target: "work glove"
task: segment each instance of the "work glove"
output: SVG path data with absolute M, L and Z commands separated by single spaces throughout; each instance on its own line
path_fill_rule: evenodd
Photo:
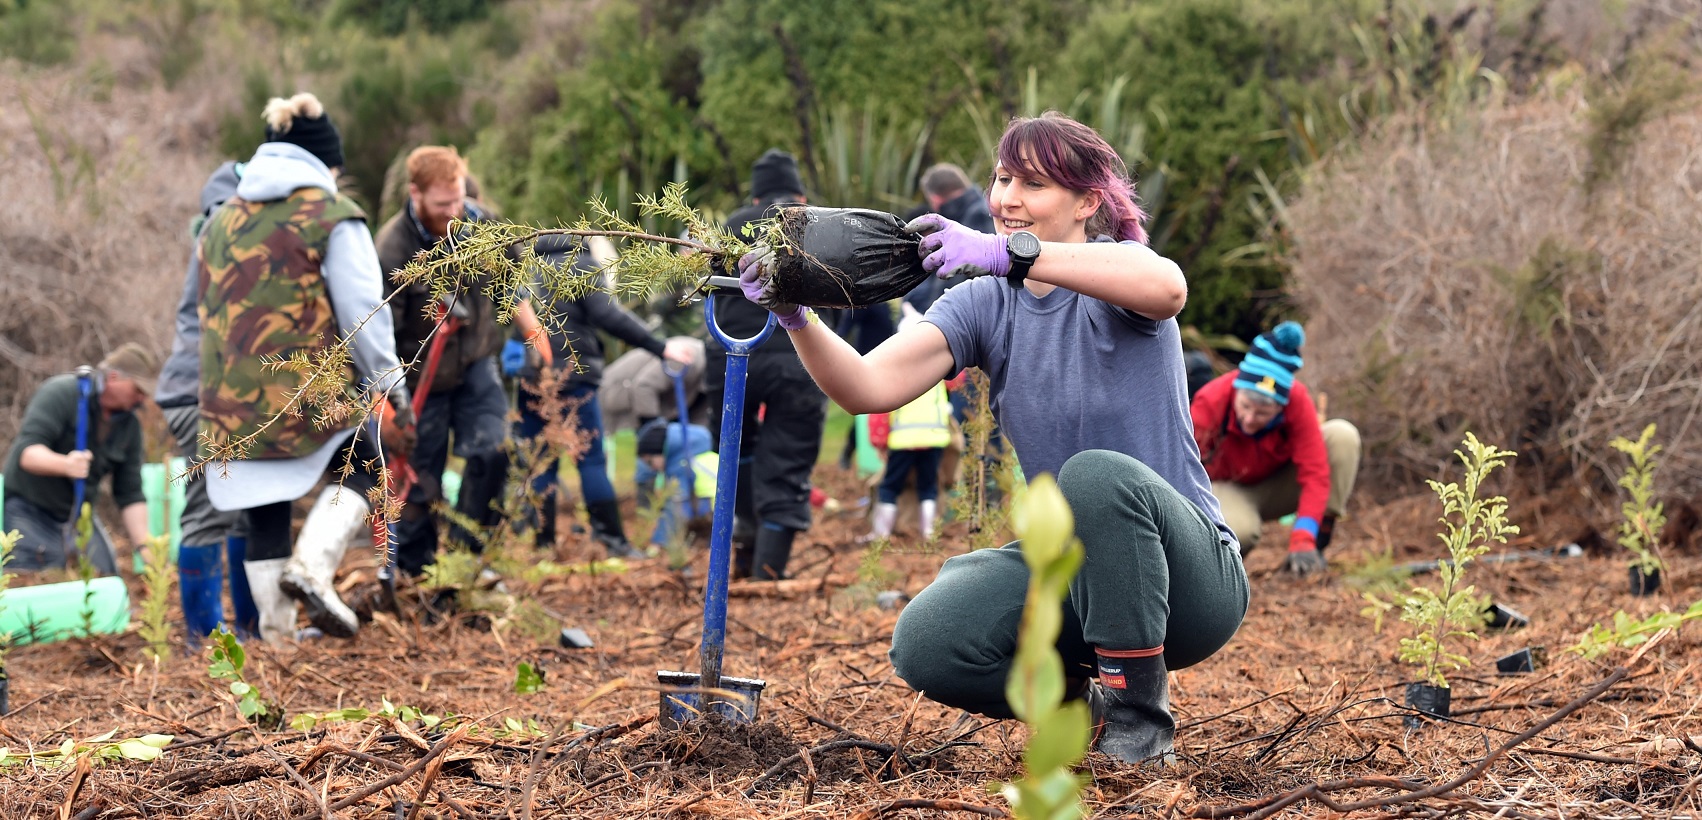
M 1291 530 L 1288 556 L 1285 562 L 1285 570 L 1299 576 L 1304 576 L 1323 571 L 1328 567 L 1322 554 L 1317 550 L 1314 534 L 1302 529 Z
M 389 392 L 388 413 L 384 404 L 380 403 L 380 441 L 386 448 L 406 457 L 411 454 L 417 441 L 417 418 L 412 406 L 411 394 L 405 384 L 398 383 Z
M 999 235 L 982 233 L 937 214 L 925 214 L 906 224 L 904 230 L 922 236 L 918 251 L 923 257 L 923 268 L 943 279 L 955 276 L 1006 276 L 1010 269 L 1007 238 Z
M 773 296 L 771 278 L 776 266 L 775 256 L 771 248 L 759 244 L 754 250 L 741 257 L 737 266 L 741 291 L 748 300 L 767 309 L 776 316 L 779 326 L 788 331 L 800 330 L 808 324 L 809 310 L 801 305 L 779 302 Z
M 506 342 L 501 354 L 500 360 L 503 373 L 510 378 L 519 376 L 524 368 L 527 356 L 525 343 L 518 339 L 510 338 Z

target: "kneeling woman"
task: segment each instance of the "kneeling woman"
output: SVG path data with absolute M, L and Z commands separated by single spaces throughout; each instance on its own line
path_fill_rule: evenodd
M 1228 643 L 1246 614 L 1248 586 L 1232 531 L 1225 525 L 1193 440 L 1177 316 L 1186 299 L 1186 283 L 1178 266 L 1150 250 L 1123 161 L 1093 129 L 1057 113 L 1013 122 L 1000 141 L 989 199 L 998 233 L 982 234 L 933 214 L 912 221 L 927 268 L 941 274 L 987 274 L 947 291 L 920 322 L 862 357 L 802 307 L 775 303 L 767 294 L 768 262 L 760 252 L 740 260 L 745 295 L 775 312 L 809 371 L 826 394 L 851 413 L 880 413 L 902 406 L 962 367 L 980 367 L 991 379 L 993 408 L 1027 475 L 1054 473 L 1072 509 L 1086 561 L 1071 587 L 1060 646 L 1074 691 L 1093 703 L 1098 749 L 1130 763 L 1170 755 L 1175 728 L 1168 704 L 1167 671 L 1197 664 Z M 896 627 L 890 657 L 899 676 L 937 702 L 997 717 L 1011 717 L 1005 695 L 1028 579 L 1019 544 L 949 558 L 936 579 L 907 606 Z

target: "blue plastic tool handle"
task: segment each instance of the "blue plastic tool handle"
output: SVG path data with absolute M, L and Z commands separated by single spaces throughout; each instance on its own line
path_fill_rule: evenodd
M 700 648 L 700 686 L 709 689 L 719 688 L 725 644 L 727 599 L 734 503 L 737 487 L 749 354 L 771 336 L 777 321 L 770 313 L 763 328 L 755 337 L 736 339 L 724 333 L 715 320 L 715 298 L 704 299 L 705 325 L 727 354 L 727 362 L 719 443 L 720 453 L 710 540 L 710 562 L 706 580 L 702 642 Z
M 78 387 L 79 397 L 77 411 L 75 441 L 75 450 L 88 451 L 89 403 L 92 387 L 92 374 L 79 371 L 78 376 Z M 74 479 L 74 500 L 70 519 L 73 525 L 80 519 L 86 491 L 86 478 Z

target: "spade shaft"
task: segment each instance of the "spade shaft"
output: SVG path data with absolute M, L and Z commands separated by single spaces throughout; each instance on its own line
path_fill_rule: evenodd
M 720 453 L 710 539 L 710 559 L 705 591 L 699 686 L 706 690 L 720 689 L 726 630 L 727 595 L 732 545 L 732 531 L 745 407 L 745 396 L 750 353 L 769 338 L 775 325 L 775 317 L 770 313 L 763 329 L 753 337 L 742 339 L 731 338 L 721 330 L 715 319 L 715 298 L 704 299 L 705 324 L 726 353 L 727 359 L 719 448 Z

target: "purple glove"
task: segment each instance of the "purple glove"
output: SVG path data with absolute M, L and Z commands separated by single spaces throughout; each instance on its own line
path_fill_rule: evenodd
M 1002 277 L 1008 274 L 1010 266 L 1006 237 L 977 231 L 937 214 L 925 214 L 908 223 L 903 229 L 923 236 L 918 250 L 923 256 L 923 267 L 943 279 L 958 275 L 971 276 L 992 275 Z
M 776 317 L 779 325 L 784 329 L 790 331 L 803 329 L 808 321 L 808 311 L 804 306 L 776 301 L 772 295 L 770 278 L 775 268 L 775 257 L 773 251 L 765 246 L 758 245 L 756 249 L 741 257 L 737 266 L 742 294 L 750 301 L 771 311 Z

